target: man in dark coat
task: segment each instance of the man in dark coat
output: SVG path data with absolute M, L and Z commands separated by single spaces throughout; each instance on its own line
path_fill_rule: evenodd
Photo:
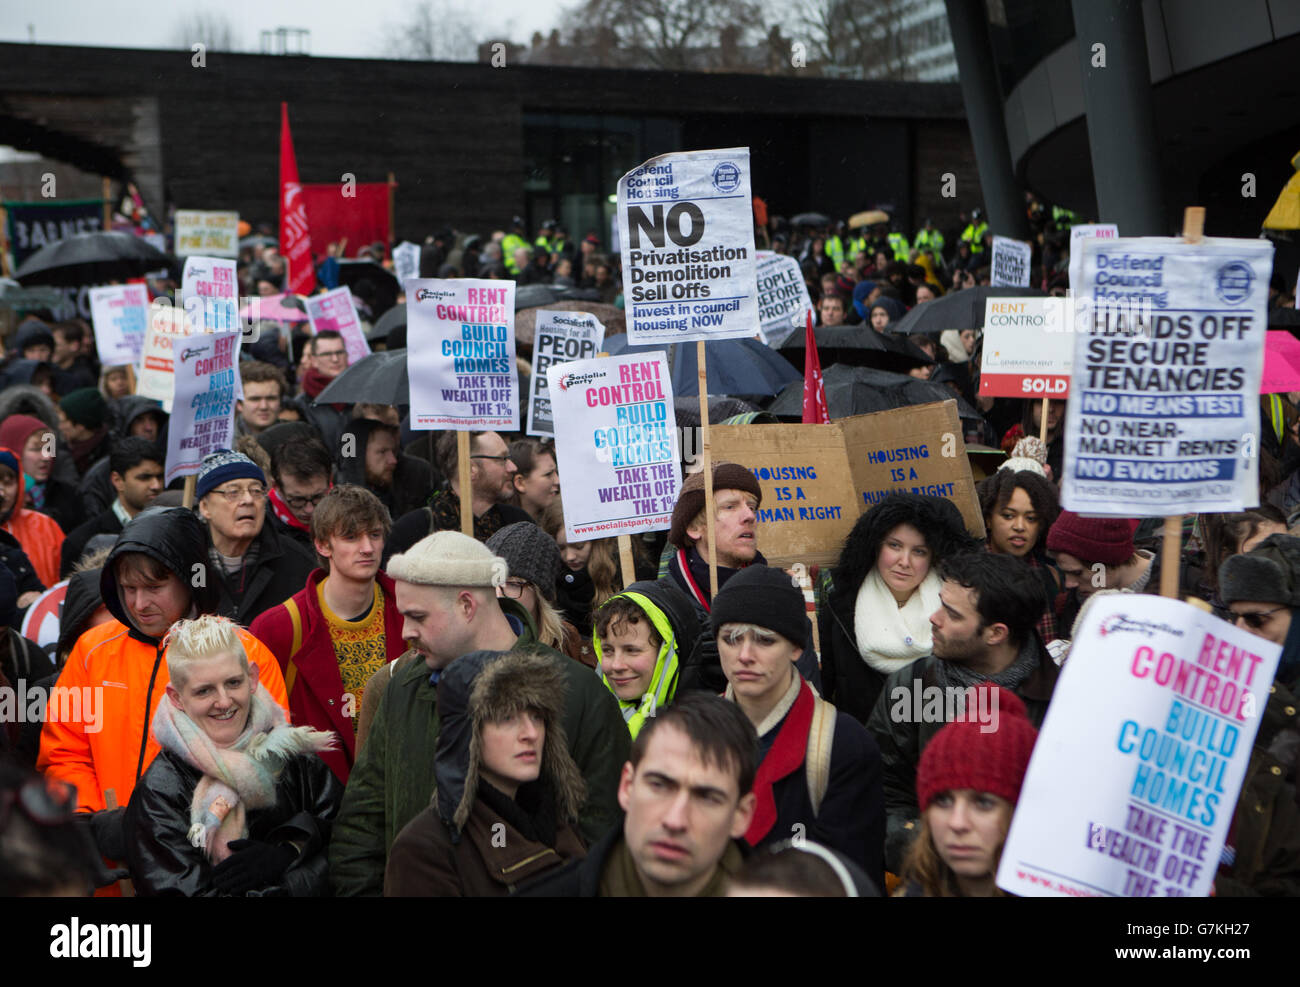
M 167 441 L 167 425 L 168 417 L 157 400 L 135 395 L 129 395 L 110 403 L 112 417 L 111 434 L 114 439 L 129 437 L 141 438 L 153 443 L 165 452 Z M 80 498 L 86 517 L 94 517 L 109 508 L 117 494 L 110 479 L 111 467 L 107 456 L 88 467 L 77 486 L 77 494 Z
M 357 754 L 330 847 L 331 882 L 337 895 L 377 895 L 382 892 L 386 859 L 397 833 L 427 806 L 435 785 L 436 740 L 441 729 L 436 688 L 444 668 L 461 655 L 478 650 L 531 650 L 550 656 L 562 669 L 568 691 L 562 719 L 571 754 L 586 782 L 587 796 L 580 813 L 579 826 L 587 841 L 599 839 L 616 821 L 615 789 L 631 743 L 616 702 L 589 668 L 539 644 L 530 615 L 513 600 L 494 596 L 494 587 L 503 585 L 509 573 L 504 559 L 493 555 L 482 543 L 454 531 L 440 531 L 421 540 L 410 550 L 393 558 L 388 566 L 410 651 L 366 683 L 367 695 L 382 689 L 382 700 Z
M 110 456 L 110 476 L 116 496 L 109 508 L 69 532 L 62 546 L 61 577 L 66 578 L 79 561 L 91 539 L 100 534 L 117 535 L 128 521 L 150 505 L 163 489 L 165 454 L 151 442 L 141 438 L 130 437 L 114 442 Z
M 664 708 L 646 722 L 633 745 L 619 783 L 618 800 L 625 814 L 621 824 L 593 846 L 585 859 L 571 862 L 555 874 L 520 892 L 526 897 L 717 897 L 725 894 L 728 879 L 738 871 L 748 850 L 741 838 L 754 818 L 756 799 L 753 790 L 758 761 L 754 729 L 739 707 L 718 697 L 693 693 Z
M 301 591 L 317 561 L 296 543 L 280 538 L 266 522 L 267 507 L 265 475 L 250 458 L 226 449 L 205 457 L 195 488 L 201 515 L 207 524 L 209 562 L 217 579 L 218 613 L 247 626 L 261 614 Z
M 755 848 L 787 840 L 806 838 L 839 851 L 864 869 L 877 885 L 883 887 L 885 816 L 880 750 L 861 723 L 822 700 L 795 669 L 806 625 L 803 595 L 785 572 L 754 564 L 735 575 L 713 600 L 711 625 L 728 685 L 724 696 L 739 706 L 758 732 L 760 761 L 755 789 L 757 808 L 745 840 Z
M 1118 589 L 1138 593 L 1158 594 L 1160 590 L 1160 561 L 1151 551 L 1135 549 L 1133 526 L 1128 520 L 1121 518 L 1085 518 L 1074 512 L 1062 511 L 1047 533 L 1046 549 L 1053 554 L 1066 588 L 1056 601 L 1059 631 L 1063 638 L 1070 639 L 1074 622 L 1087 598 L 1098 589 Z
M 430 465 L 422 460 L 405 454 L 400 449 L 398 427 L 366 417 L 352 420 L 343 430 L 338 462 L 337 477 L 339 483 L 349 483 L 367 487 L 378 497 L 394 518 L 399 518 L 422 507 L 432 487 L 432 471 Z
M 917 831 L 916 772 L 922 750 L 950 717 L 971 719 L 983 713 L 963 705 L 970 688 L 986 680 L 1014 692 L 1024 703 L 1033 726 L 1040 727 L 1060 672 L 1035 629 L 1046 601 L 1043 585 L 1031 568 L 1015 557 L 978 551 L 960 553 L 941 563 L 941 606 L 932 617 L 933 653 L 888 676 L 866 726 L 879 745 L 883 761 L 887 828 L 885 858 L 887 870 L 899 874 L 904 853 Z

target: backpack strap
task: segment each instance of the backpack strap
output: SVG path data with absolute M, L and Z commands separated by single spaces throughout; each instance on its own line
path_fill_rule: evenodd
M 814 815 L 818 815 L 828 787 L 835 725 L 837 713 L 835 706 L 816 696 L 812 721 L 810 726 L 805 759 L 806 779 Z
M 298 671 L 294 659 L 302 644 L 302 625 L 301 614 L 294 598 L 290 597 L 284 604 L 290 618 L 292 626 L 292 643 L 285 675 L 286 697 L 292 694 Z

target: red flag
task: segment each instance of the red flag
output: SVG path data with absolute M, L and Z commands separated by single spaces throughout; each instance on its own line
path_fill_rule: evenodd
M 802 419 L 802 423 L 828 424 L 830 421 L 822 371 L 814 333 L 812 314 L 810 310 L 807 314 L 806 335 L 805 375 Z
M 309 294 L 315 289 L 316 282 L 311 254 L 311 243 L 306 214 L 289 125 L 287 103 L 281 102 L 282 118 L 280 153 L 280 253 L 286 260 L 288 272 L 288 291 L 298 294 Z

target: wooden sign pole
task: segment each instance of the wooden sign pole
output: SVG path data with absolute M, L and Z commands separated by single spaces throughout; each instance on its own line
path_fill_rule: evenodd
M 707 381 L 706 346 L 705 340 L 697 340 L 698 381 L 701 422 L 701 446 L 705 492 L 705 509 L 709 574 L 710 602 L 718 591 L 716 552 L 715 510 Z
M 1040 433 L 1039 438 L 1045 447 L 1047 443 L 1049 400 L 1045 396 L 1042 400 L 1040 427 Z
M 1162 544 L 1160 596 L 1178 599 L 1183 514 L 1165 517 Z M 1204 207 L 1188 207 L 1185 211 L 1182 235 L 1185 242 L 1192 243 L 1200 242 L 1203 235 L 1205 212 Z
M 116 794 L 115 788 L 110 788 L 105 791 L 105 805 L 107 810 L 113 810 L 119 808 L 119 804 Z M 119 879 L 118 885 L 122 897 L 134 897 L 134 890 L 132 881 L 128 878 Z M 187 479 L 187 483 L 194 478 L 193 477 Z
M 102 199 L 103 221 L 102 230 L 106 232 L 112 229 L 111 179 L 107 177 L 102 177 Z
M 197 478 L 197 474 L 190 474 L 185 479 L 183 491 L 183 506 L 187 509 L 193 509 L 195 498 Z
M 458 475 L 461 522 L 462 533 L 474 538 L 470 465 L 471 445 L 469 431 L 459 431 L 457 435 L 458 443 Z

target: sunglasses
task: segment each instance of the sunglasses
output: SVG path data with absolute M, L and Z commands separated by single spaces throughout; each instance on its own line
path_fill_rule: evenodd
M 1279 606 L 1270 610 L 1253 612 L 1239 613 L 1229 611 L 1227 617 L 1234 625 L 1240 620 L 1244 621 L 1249 628 L 1257 630 L 1262 628 L 1267 622 L 1267 618 L 1273 614 L 1286 609 L 1286 606 Z

